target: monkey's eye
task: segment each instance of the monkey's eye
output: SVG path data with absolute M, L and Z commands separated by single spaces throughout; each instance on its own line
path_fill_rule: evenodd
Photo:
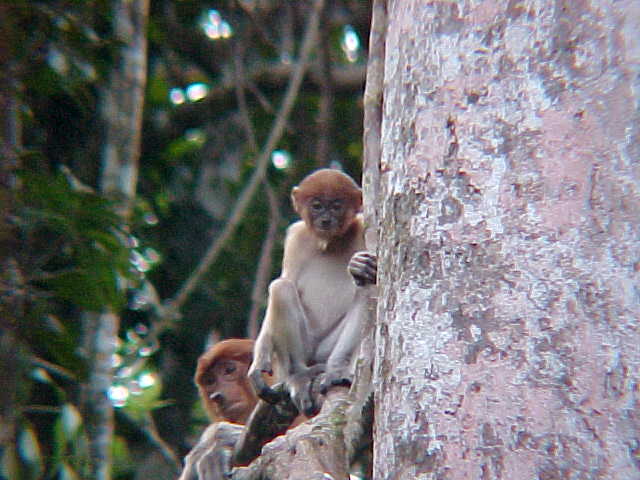
M 338 212 L 342 211 L 343 205 L 343 204 L 342 200 L 335 200 L 331 205 L 331 210 L 334 212 Z
M 238 368 L 236 364 L 236 362 L 224 362 L 220 367 L 220 375 L 227 377 L 231 376 L 235 373 Z
M 323 204 L 319 201 L 313 201 L 311 204 L 311 208 L 314 212 L 318 212 L 323 210 Z

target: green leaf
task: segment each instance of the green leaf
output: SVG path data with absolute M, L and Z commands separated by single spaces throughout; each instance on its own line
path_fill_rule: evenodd
M 62 299 L 72 302 L 84 309 L 91 311 L 101 311 L 105 306 L 120 307 L 125 303 L 124 292 L 118 292 L 118 288 L 115 273 L 111 267 L 105 268 L 96 259 L 96 265 L 91 271 L 87 271 L 78 269 L 64 272 L 49 279 L 44 283 Z
M 135 466 L 126 441 L 122 436 L 115 436 L 112 443 L 112 449 L 114 473 L 114 478 L 116 478 L 131 471 Z

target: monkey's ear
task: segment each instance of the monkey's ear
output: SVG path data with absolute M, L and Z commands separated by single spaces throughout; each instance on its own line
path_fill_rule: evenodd
M 358 189 L 358 191 L 356 199 L 356 212 L 361 212 L 363 208 L 363 199 L 362 190 L 360 189 Z
M 299 214 L 301 213 L 299 209 L 300 205 L 296 198 L 299 193 L 299 187 L 295 187 L 294 186 L 291 192 L 291 199 L 294 210 Z

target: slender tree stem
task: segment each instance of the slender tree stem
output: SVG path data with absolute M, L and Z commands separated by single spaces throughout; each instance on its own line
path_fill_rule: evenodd
M 242 192 L 222 232 L 212 243 L 197 267 L 181 288 L 171 303 L 171 307 L 178 311 L 217 258 L 224 246 L 236 230 L 260 184 L 264 179 L 271 153 L 278 143 L 283 135 L 287 120 L 292 110 L 298 95 L 300 87 L 309 63 L 310 54 L 317 42 L 321 13 L 324 6 L 324 0 L 316 0 L 310 14 L 300 52 L 299 58 L 288 85 L 284 99 L 267 141 L 256 161 L 256 167 L 248 183 Z

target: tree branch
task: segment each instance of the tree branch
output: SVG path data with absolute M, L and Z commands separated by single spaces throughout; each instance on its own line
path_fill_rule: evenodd
M 267 232 L 263 241 L 255 277 L 254 284 L 251 296 L 252 304 L 249 316 L 247 330 L 249 338 L 257 339 L 258 331 L 258 318 L 265 301 L 265 294 L 270 276 L 272 264 L 272 253 L 275 246 L 278 228 L 281 219 L 280 208 L 277 197 L 271 186 L 266 181 L 264 187 L 267 195 L 269 207 L 269 223 Z
M 226 243 L 235 231 L 246 211 L 258 187 L 265 175 L 271 153 L 281 138 L 288 118 L 293 107 L 306 71 L 311 52 L 316 43 L 318 34 L 320 14 L 324 6 L 324 0 L 316 0 L 308 21 L 299 57 L 291 78 L 281 107 L 267 141 L 256 161 L 256 167 L 247 185 L 242 192 L 236 204 L 224 229 L 211 245 L 201 261 L 191 276 L 182 287 L 170 305 L 175 310 L 179 310 L 218 256 Z
M 275 243 L 277 229 L 281 216 L 277 198 L 269 182 L 265 178 L 264 185 L 265 191 L 267 195 L 269 208 L 269 220 L 268 229 L 263 242 L 256 272 L 251 298 L 252 302 L 247 329 L 248 337 L 255 339 L 258 333 L 258 318 L 261 308 L 264 303 L 265 293 L 271 270 L 272 260 L 272 253 Z M 238 43 L 234 53 L 234 60 L 236 79 L 236 94 L 241 120 L 246 132 L 248 143 L 252 153 L 256 154 L 258 149 L 257 141 L 247 105 L 245 93 L 245 81 L 243 63 L 244 45 Z
M 367 224 L 366 240 L 368 249 L 372 251 L 377 251 L 378 213 L 377 206 L 381 204 L 378 200 L 379 194 L 380 159 L 382 151 L 381 134 L 383 98 L 385 49 L 387 22 L 387 15 L 386 0 L 375 0 L 372 9 L 372 21 L 370 33 L 366 83 L 364 97 L 364 110 L 363 139 L 364 157 L 362 185 L 366 200 L 364 204 L 365 208 L 365 220 Z
M 171 447 L 163 440 L 158 431 L 154 420 L 150 412 L 146 412 L 143 419 L 141 426 L 144 433 L 150 441 L 160 452 L 172 467 L 176 476 L 182 470 L 182 463 Z
M 263 447 L 261 455 L 247 467 L 238 467 L 233 470 L 231 478 L 235 480 L 258 480 L 266 478 L 276 478 L 280 480 L 320 480 L 329 478 L 343 479 L 348 477 L 349 459 L 342 432 L 342 428 L 346 422 L 346 414 L 348 406 L 348 390 L 343 387 L 336 387 L 330 390 L 319 414 L 313 418 L 290 430 L 284 435 L 279 436 Z
M 316 167 L 328 166 L 331 152 L 332 124 L 332 120 L 334 104 L 334 97 L 333 86 L 329 48 L 329 32 L 325 30 L 322 33 L 322 40 L 320 43 L 320 56 L 319 63 L 320 65 L 318 79 L 320 90 L 319 110 L 316 121 L 316 126 L 318 134 L 318 138 L 316 146 Z
M 147 48 L 146 29 L 149 7 L 148 0 L 137 2 L 114 0 L 112 4 L 113 10 L 113 27 L 116 35 L 123 45 L 119 52 L 118 60 L 111 70 L 108 84 L 101 90 L 99 110 L 104 128 L 103 148 L 101 154 L 102 171 L 100 181 L 100 190 L 103 195 L 120 197 L 121 201 L 119 211 L 126 222 L 129 216 L 136 189 L 140 148 L 143 103 L 147 74 Z M 82 387 L 82 409 L 88 437 L 89 451 L 89 476 L 97 480 L 111 479 L 112 456 L 111 451 L 114 429 L 114 412 L 108 393 L 113 377 L 112 357 L 114 353 L 121 319 L 111 306 L 105 306 L 101 313 L 88 311 L 82 312 L 82 347 L 88 366 L 89 375 Z

